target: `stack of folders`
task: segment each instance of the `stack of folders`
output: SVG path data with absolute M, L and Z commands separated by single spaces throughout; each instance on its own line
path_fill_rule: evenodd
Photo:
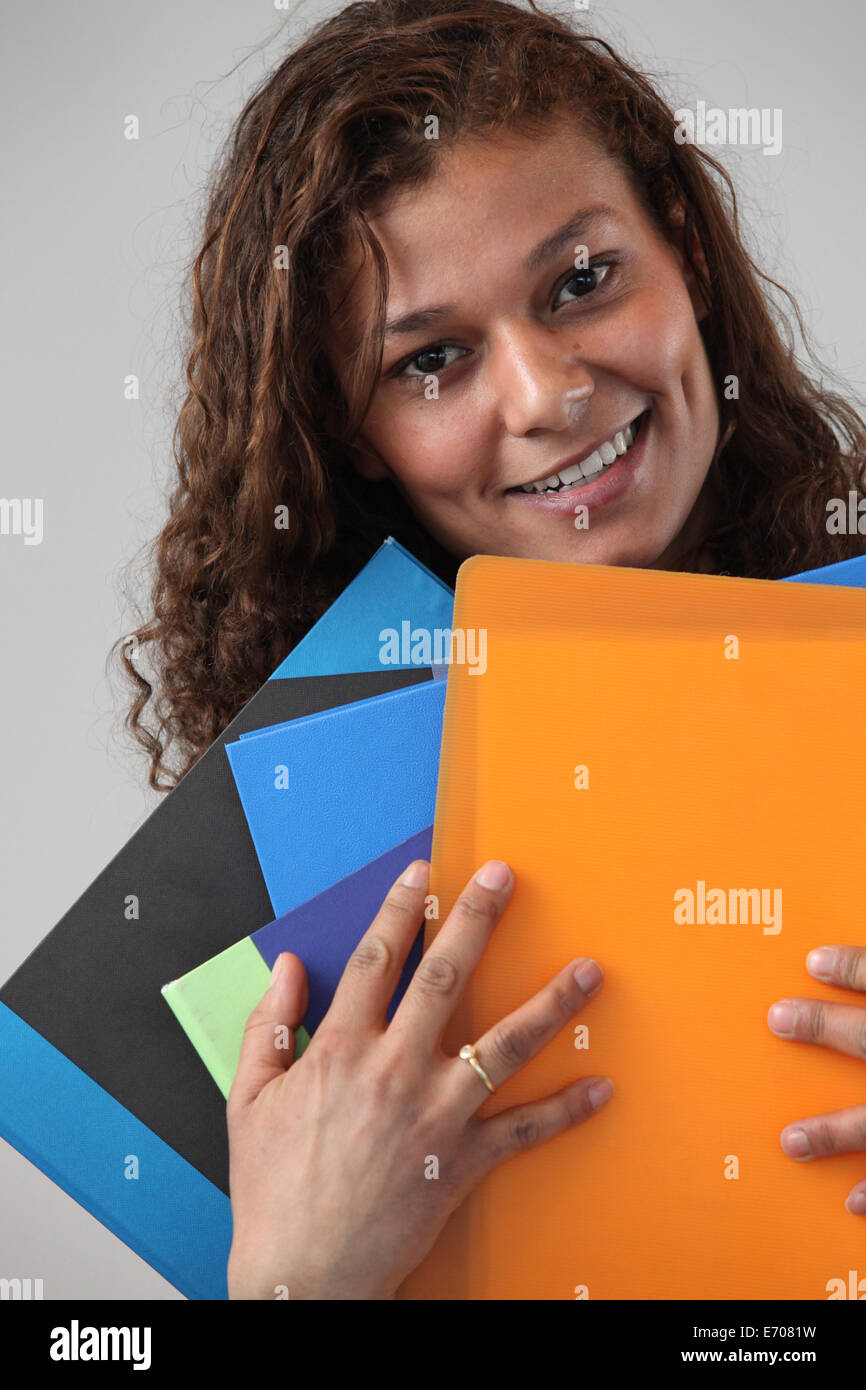
M 443 632 L 450 625 L 454 592 L 390 538 L 0 990 L 0 1134 L 190 1299 L 224 1299 L 231 1231 L 225 1101 L 161 995 L 162 986 L 272 922 L 274 917 L 408 839 L 407 858 L 429 857 L 445 681 L 425 656 L 423 640 L 410 648 L 403 634 Z M 225 749 L 249 750 L 251 775 L 258 748 L 289 768 L 289 783 L 278 804 L 287 835 L 274 826 L 281 864 L 276 877 L 260 866 Z M 302 816 L 294 818 L 291 808 L 303 786 L 310 793 Z M 371 827 L 369 809 L 373 797 L 382 803 Z
M 456 596 L 390 538 L 262 688 L 0 991 L 0 1133 L 190 1298 L 223 1298 L 231 1231 L 224 1101 L 235 1073 L 245 1019 L 267 987 L 277 954 L 290 949 L 305 962 L 310 988 L 299 1054 L 324 1016 L 348 956 L 409 860 L 430 857 L 440 919 L 426 922 L 427 945 L 463 886 L 486 857 L 506 858 L 518 875 L 513 900 L 463 998 L 448 1041 L 455 1052 L 537 989 L 573 955 L 593 955 L 605 966 L 606 984 L 574 1034 L 565 1033 L 484 1105 L 484 1115 L 590 1072 L 613 1075 L 618 1094 L 599 1118 L 494 1172 L 462 1207 L 402 1292 L 406 1298 L 823 1298 L 826 1280 L 854 1266 L 857 1225 L 841 1204 L 863 1165 L 851 1158 L 797 1166 L 778 1149 L 778 1131 L 788 1120 L 855 1102 L 862 1063 L 781 1042 L 766 1030 L 766 1005 L 784 995 L 823 993 L 802 966 L 810 946 L 862 937 L 866 888 L 856 882 L 863 828 L 850 755 L 816 715 L 852 709 L 866 666 L 866 561 L 847 561 L 789 584 L 475 556 L 460 568 Z M 718 925 L 719 901 L 760 904 L 751 919 Z M 395 1008 L 425 946 L 421 931 L 392 1002 Z M 692 923 L 673 916 L 674 894 L 692 894 Z

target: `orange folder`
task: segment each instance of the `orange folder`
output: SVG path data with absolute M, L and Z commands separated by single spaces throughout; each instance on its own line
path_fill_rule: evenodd
M 863 590 L 475 555 L 459 568 L 453 628 L 468 640 L 463 662 L 458 644 L 449 674 L 429 889 L 439 897 L 439 917 L 428 924 L 428 946 L 466 882 L 487 857 L 504 858 L 516 872 L 516 887 L 443 1041 L 453 1054 L 527 999 L 576 955 L 594 956 L 606 972 L 603 990 L 536 1058 L 483 1104 L 481 1116 L 551 1093 L 581 1075 L 610 1074 L 616 1094 L 593 1119 L 495 1169 L 453 1216 L 427 1259 L 402 1287 L 401 1297 L 420 1299 L 828 1299 L 842 1287 L 866 1294 L 866 1225 L 843 1207 L 851 1186 L 866 1175 L 866 1152 L 798 1162 L 782 1153 L 778 1133 L 791 1121 L 866 1102 L 866 1062 L 819 1046 L 777 1039 L 766 1025 L 769 1004 L 800 995 L 866 1006 L 863 996 L 817 983 L 804 968 L 808 950 L 826 944 L 866 944 L 866 732 L 866 595 Z

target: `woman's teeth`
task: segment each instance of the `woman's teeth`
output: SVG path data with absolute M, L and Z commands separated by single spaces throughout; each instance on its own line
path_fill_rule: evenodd
M 610 441 L 606 441 L 586 459 L 579 464 L 571 465 L 559 473 L 537 482 L 521 485 L 520 491 L 529 492 L 559 491 L 570 487 L 579 487 L 612 464 L 630 448 L 638 432 L 636 425 L 640 424 L 640 419 L 624 429 L 626 430 L 616 433 Z

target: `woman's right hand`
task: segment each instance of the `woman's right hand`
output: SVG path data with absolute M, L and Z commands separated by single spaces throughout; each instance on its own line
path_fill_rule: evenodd
M 390 1023 L 386 1011 L 423 916 L 430 864 L 419 859 L 394 886 L 348 962 L 329 1009 L 301 1058 L 294 1060 L 292 1029 L 300 1025 L 307 1007 L 306 972 L 298 957 L 285 952 L 277 961 L 271 986 L 247 1022 L 239 1066 L 227 1103 L 234 1232 L 228 1267 L 229 1295 L 235 1299 L 388 1299 L 430 1250 L 450 1214 L 490 1169 L 589 1118 L 612 1094 L 612 1083 L 598 1076 L 578 1079 L 559 1093 L 479 1119 L 477 1113 L 489 1093 L 470 1063 L 444 1053 L 439 1043 L 457 1002 L 513 892 L 514 877 L 506 865 L 502 886 L 487 886 L 480 870 L 463 891 L 420 964 Z M 596 963 L 580 957 L 566 965 L 547 986 L 475 1042 L 477 1058 L 497 1089 L 541 1050 L 601 987 L 602 973 Z M 430 1155 L 438 1160 L 438 1179 L 428 1178 Z

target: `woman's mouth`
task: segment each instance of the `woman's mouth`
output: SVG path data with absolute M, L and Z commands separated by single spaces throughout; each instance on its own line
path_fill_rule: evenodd
M 579 464 L 572 465 L 540 482 L 521 485 L 507 489 L 506 494 L 519 502 L 549 510 L 573 512 L 576 506 L 583 505 L 590 508 L 602 505 L 620 495 L 629 485 L 645 453 L 648 419 L 651 412 L 647 409 L 623 431 L 617 433 Z

